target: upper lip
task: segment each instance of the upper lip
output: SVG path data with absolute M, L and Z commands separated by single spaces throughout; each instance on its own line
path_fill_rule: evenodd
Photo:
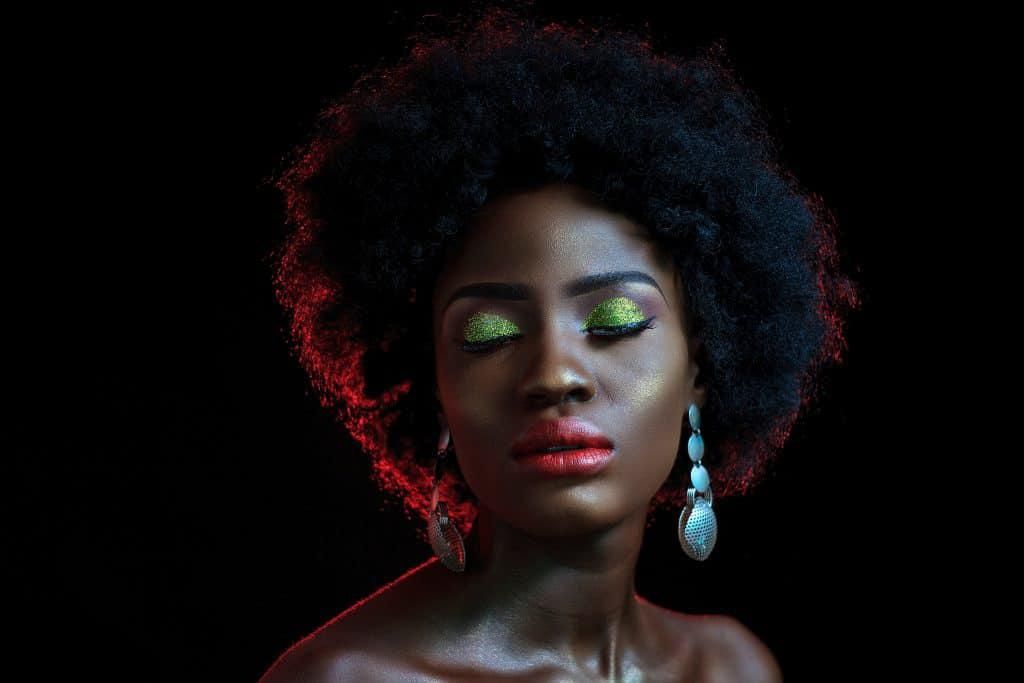
M 598 448 L 611 448 L 614 444 L 594 424 L 582 418 L 576 417 L 568 417 L 555 420 L 547 420 L 534 423 L 515 440 L 510 453 L 515 457 L 557 446 L 564 446 Z

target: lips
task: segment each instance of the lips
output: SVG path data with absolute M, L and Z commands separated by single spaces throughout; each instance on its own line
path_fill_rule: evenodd
M 534 423 L 529 429 L 518 437 L 511 448 L 511 457 L 518 458 L 532 454 L 547 452 L 556 452 L 573 449 L 612 449 L 613 443 L 596 426 L 583 418 L 575 417 L 567 417 L 556 420 L 547 420 Z

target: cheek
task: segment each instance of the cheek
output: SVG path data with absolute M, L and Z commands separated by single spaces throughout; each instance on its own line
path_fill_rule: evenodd
M 685 354 L 682 350 L 682 340 L 678 340 L 679 345 L 665 344 L 666 348 L 659 348 L 636 358 L 629 368 L 625 369 L 618 387 L 618 402 L 627 417 L 630 428 L 626 436 L 630 440 L 631 452 L 642 458 L 649 467 L 638 468 L 634 470 L 652 478 L 658 486 L 667 477 L 678 454 L 686 409 L 685 374 Z
M 473 430 L 484 421 L 493 421 L 493 412 L 496 407 L 495 401 L 499 400 L 502 389 L 500 371 L 493 363 L 478 363 L 466 359 L 463 354 L 449 353 L 439 359 L 437 370 L 443 405 L 447 417 L 456 432 L 455 425 L 461 423 L 464 429 Z
M 639 430 L 644 430 L 650 436 L 671 436 L 669 426 L 675 427 L 677 434 L 685 411 L 681 371 L 664 367 L 649 369 L 631 376 L 629 383 L 623 386 L 624 394 L 622 398 L 625 408 Z
M 508 443 L 512 437 L 501 431 L 508 428 L 509 421 L 501 419 L 508 409 L 502 399 L 510 390 L 503 385 L 499 365 L 467 362 L 463 359 L 445 357 L 439 358 L 438 371 L 439 384 L 445 414 L 451 428 L 456 454 L 462 471 L 469 481 L 476 473 L 479 463 L 498 462 L 501 454 L 492 452 L 496 444 Z

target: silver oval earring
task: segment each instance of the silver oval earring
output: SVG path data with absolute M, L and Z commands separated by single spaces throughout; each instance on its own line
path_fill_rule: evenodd
M 439 500 L 439 484 L 446 459 L 449 451 L 450 435 L 449 427 L 445 426 L 441 429 L 437 450 L 437 458 L 435 464 L 428 530 L 429 539 L 434 553 L 445 566 L 454 572 L 463 572 L 465 568 L 466 553 L 462 537 L 458 530 L 449 517 L 446 503 Z
M 690 460 L 694 463 L 691 472 L 691 482 L 693 486 L 687 490 L 687 502 L 680 514 L 677 531 L 678 539 L 683 550 L 690 558 L 700 561 L 706 560 L 714 548 L 717 538 L 717 519 L 712 508 L 713 498 L 709 476 L 701 461 L 704 453 L 704 445 L 701 433 L 700 411 L 696 403 L 691 403 L 688 412 L 689 421 L 692 431 L 687 444 L 687 449 Z

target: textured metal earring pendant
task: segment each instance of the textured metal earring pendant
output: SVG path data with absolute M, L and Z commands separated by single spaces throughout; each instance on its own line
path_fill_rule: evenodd
M 433 480 L 433 486 L 428 527 L 429 540 L 434 553 L 445 566 L 454 572 L 464 572 L 466 555 L 462 537 L 449 517 L 446 503 L 439 500 L 439 484 L 447 454 L 450 436 L 449 428 L 445 426 L 442 430 L 439 440 Z
M 704 445 L 700 430 L 700 413 L 696 402 L 689 406 L 688 417 L 693 432 L 689 437 L 687 448 L 690 459 L 694 464 L 691 473 L 691 482 L 695 485 L 687 490 L 687 502 L 680 514 L 677 533 L 680 544 L 685 553 L 694 560 L 703 561 L 709 556 L 717 540 L 717 520 L 712 508 L 713 496 L 708 473 L 701 462 L 704 451 Z

